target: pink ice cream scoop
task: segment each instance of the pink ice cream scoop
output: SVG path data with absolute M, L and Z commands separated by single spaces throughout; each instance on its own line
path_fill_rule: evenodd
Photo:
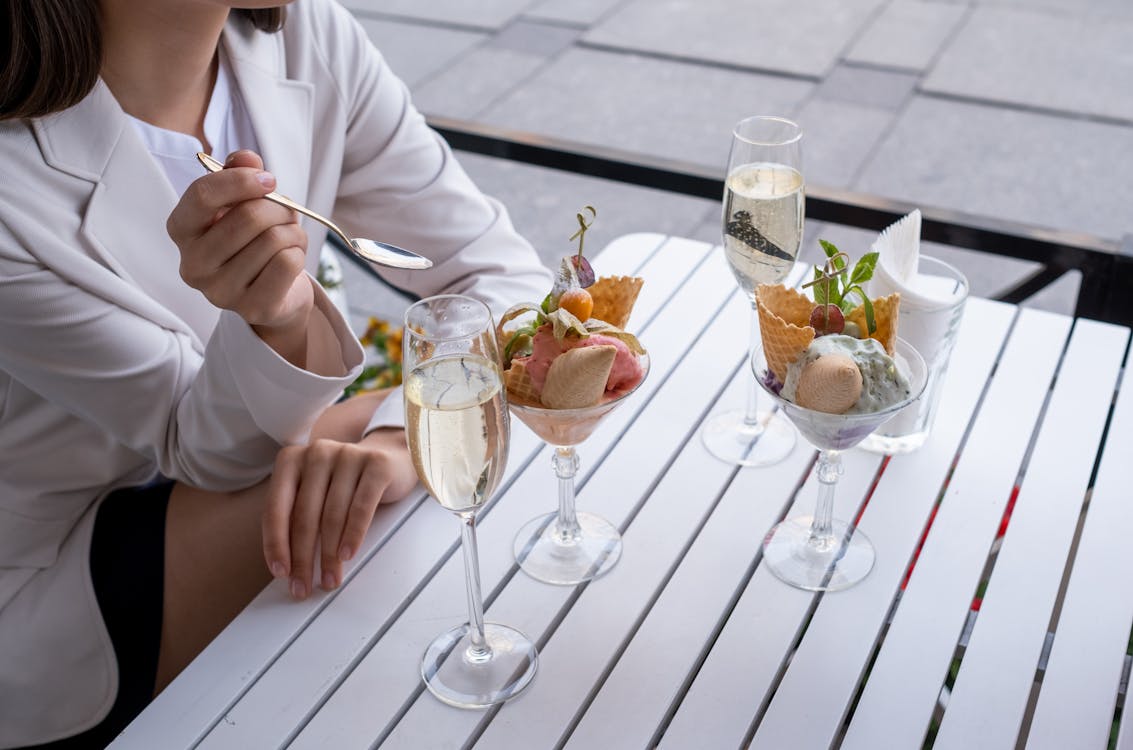
M 617 351 L 606 385 L 606 391 L 619 390 L 629 390 L 638 384 L 643 376 L 643 368 L 641 363 L 629 348 L 625 342 L 618 338 L 602 334 L 592 334 L 587 338 L 578 340 L 577 347 L 612 345 Z
M 615 347 L 616 351 L 615 359 L 606 384 L 607 391 L 632 389 L 643 377 L 643 367 L 628 346 L 620 339 L 602 334 L 594 334 L 582 339 L 567 339 L 562 342 L 556 340 L 549 325 L 544 325 L 537 330 L 532 339 L 532 354 L 524 361 L 527 371 L 535 387 L 542 391 L 552 361 L 563 352 L 576 347 L 607 345 Z

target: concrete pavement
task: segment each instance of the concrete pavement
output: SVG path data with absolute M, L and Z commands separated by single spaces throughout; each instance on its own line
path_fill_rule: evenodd
M 1127 0 L 478 0 L 345 0 L 413 94 L 421 111 L 701 164 L 724 173 L 732 123 L 754 113 L 794 117 L 805 129 L 804 172 L 810 184 L 855 190 L 933 206 L 1117 239 L 1133 232 L 1133 10 Z M 574 211 L 587 202 L 600 207 L 592 247 L 629 231 L 658 231 L 718 241 L 720 204 L 464 154 L 461 162 L 484 189 L 500 198 L 549 264 L 568 251 Z M 1031 264 L 936 246 L 930 251 L 953 260 L 968 274 L 975 294 L 995 294 L 1029 271 Z M 348 271 L 351 302 L 358 314 L 398 315 L 398 301 L 381 299 L 371 283 Z M 804 255 L 814 257 L 819 236 L 844 244 L 856 255 L 873 235 L 843 227 L 808 225 Z M 1029 301 L 1039 307 L 1070 313 L 1078 282 L 1073 274 Z

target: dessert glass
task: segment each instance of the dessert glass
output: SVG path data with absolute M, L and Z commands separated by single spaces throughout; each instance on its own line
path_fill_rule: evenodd
M 552 466 L 558 479 L 558 511 L 535 518 L 523 525 L 516 535 L 513 548 L 516 561 L 524 572 L 538 580 L 558 585 L 572 585 L 597 578 L 610 570 L 620 557 L 622 547 L 621 534 L 615 526 L 601 516 L 576 510 L 574 478 L 580 465 L 575 448 L 588 438 L 609 413 L 621 405 L 638 389 L 648 375 L 650 358 L 644 353 L 638 357 L 644 369 L 641 380 L 631 389 L 618 394 L 615 398 L 587 407 L 572 409 L 555 409 L 524 405 L 509 401 L 509 408 L 522 422 L 553 448 Z
M 927 379 L 925 361 L 915 349 L 902 339 L 898 339 L 894 359 L 909 379 L 910 393 L 908 397 L 876 412 L 856 414 L 832 414 L 805 408 L 780 397 L 774 376 L 770 372 L 761 346 L 752 354 L 752 367 L 757 381 L 802 434 L 820 453 L 814 469 L 819 485 L 816 510 L 813 515 L 788 518 L 773 527 L 763 541 L 763 562 L 778 578 L 795 587 L 815 591 L 833 591 L 848 588 L 863 579 L 873 567 L 875 556 L 874 547 L 864 533 L 844 521 L 833 518 L 833 504 L 836 485 L 842 473 L 841 452 L 855 446 L 886 421 L 921 396 Z

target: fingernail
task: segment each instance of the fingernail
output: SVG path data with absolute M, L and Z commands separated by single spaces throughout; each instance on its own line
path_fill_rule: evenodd
M 295 599 L 303 599 L 306 595 L 306 585 L 299 579 L 292 579 L 290 588 L 291 594 Z
M 336 586 L 336 580 L 334 575 L 329 571 L 324 571 L 322 578 L 322 585 L 325 590 L 333 590 Z
M 237 152 L 231 152 L 227 157 L 224 163 L 226 167 L 234 162 Z
M 282 563 L 278 561 L 273 561 L 269 567 L 273 577 L 278 578 L 283 578 L 286 574 L 286 570 Z
M 276 184 L 276 178 L 270 172 L 262 171 L 256 174 L 255 178 L 260 185 L 268 189 L 273 189 Z
M 344 562 L 349 561 L 354 555 L 354 550 L 349 546 L 343 546 L 340 550 L 339 559 Z

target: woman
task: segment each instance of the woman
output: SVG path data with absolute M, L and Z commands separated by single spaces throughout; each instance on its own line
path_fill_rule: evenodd
M 435 266 L 424 272 L 384 272 L 390 283 L 419 295 L 448 291 L 478 296 L 499 312 L 509 301 L 543 293 L 550 278 L 497 203 L 480 194 L 408 101 L 408 95 L 348 13 L 329 0 L 301 0 L 283 13 L 275 0 L 7 0 L 0 4 L 0 37 L 10 34 L 0 76 L 0 152 L 8 177 L 0 183 L 0 746 L 99 747 L 113 737 L 272 577 L 283 579 L 296 599 L 340 584 L 343 564 L 356 552 L 378 502 L 400 498 L 415 484 L 397 412 L 400 398 L 361 397 L 327 408 L 358 372 L 362 353 L 346 324 L 311 278 L 326 231 L 261 198 L 274 187 L 336 220 L 351 234 L 387 240 L 428 254 Z M 228 157 L 225 171 L 199 178 L 191 158 L 197 149 Z

